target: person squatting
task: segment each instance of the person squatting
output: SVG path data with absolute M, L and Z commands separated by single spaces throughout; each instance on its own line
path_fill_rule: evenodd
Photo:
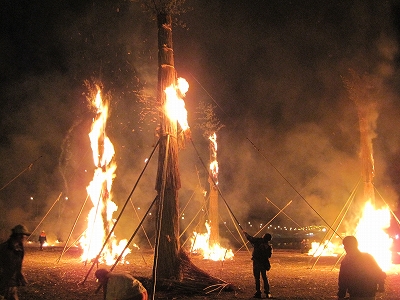
M 112 273 L 103 268 L 96 270 L 95 275 L 96 279 L 99 281 L 103 289 L 103 300 L 148 300 L 148 295 L 147 291 L 141 282 L 128 273 L 123 272 L 117 273 Z
M 253 297 L 256 298 L 262 298 L 260 277 L 264 278 L 263 279 L 264 287 L 264 291 L 266 298 L 271 299 L 270 287 L 267 275 L 267 271 L 271 269 L 270 261 L 269 260 L 272 255 L 272 247 L 269 242 L 272 240 L 271 234 L 267 233 L 261 238 L 254 237 L 250 235 L 245 231 L 243 231 L 248 241 L 252 244 L 253 248 L 252 256 L 253 264 L 253 275 L 255 280 L 255 284 L 256 292 Z

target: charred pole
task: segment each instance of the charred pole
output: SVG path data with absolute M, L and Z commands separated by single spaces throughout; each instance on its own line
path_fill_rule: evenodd
M 158 167 L 156 183 L 156 189 L 159 196 L 158 201 L 163 201 L 162 205 L 158 203 L 158 209 L 162 209 L 158 214 L 161 219 L 159 231 L 159 246 L 157 269 L 157 274 L 159 278 L 181 278 L 178 255 L 180 247 L 179 238 L 179 212 L 178 191 L 181 186 L 178 162 L 177 123 L 170 120 L 161 108 L 160 119 L 160 141 Z M 165 12 L 157 14 L 158 36 L 158 82 L 157 99 L 160 107 L 163 107 L 166 101 L 165 89 L 176 81 L 176 72 L 174 67 L 174 63 L 172 39 L 172 24 L 171 15 Z M 165 178 L 162 177 L 165 171 Z M 163 186 L 163 180 L 165 180 L 165 184 Z
M 168 86 L 176 86 L 177 76 L 174 64 L 174 59 L 172 33 L 172 15 L 176 14 L 180 5 L 180 1 L 168 0 L 158 0 L 156 1 L 144 1 L 145 6 L 157 21 L 158 39 L 158 75 L 157 98 L 157 105 L 160 109 L 159 117 L 160 119 L 160 125 L 158 131 L 160 137 L 158 165 L 155 188 L 158 195 L 157 202 L 158 218 L 156 226 L 157 230 L 155 261 L 153 269 L 153 276 L 155 281 L 158 279 L 182 279 L 182 275 L 179 256 L 180 249 L 179 234 L 179 210 L 178 191 L 181 186 L 178 164 L 178 126 L 177 122 L 169 119 L 166 113 L 165 106 L 167 99 L 165 91 Z
M 348 92 L 350 99 L 355 103 L 357 110 L 359 122 L 360 138 L 360 158 L 362 166 L 362 177 L 364 184 L 364 200 L 375 204 L 375 196 L 373 180 L 374 180 L 374 165 L 372 141 L 376 136 L 375 132 L 376 122 L 378 116 L 377 109 L 377 101 L 381 86 L 381 83 L 377 77 L 368 74 L 364 74 L 361 76 L 354 70 L 350 68 L 348 77 L 343 79 L 343 81 Z
M 219 243 L 219 196 L 218 198 L 219 193 L 217 185 L 218 181 L 217 139 L 216 133 L 225 126 L 220 123 L 220 122 L 215 113 L 215 106 L 201 102 L 196 112 L 201 116 L 197 117 L 199 122 L 196 126 L 203 130 L 203 137 L 209 141 L 210 165 L 208 180 L 210 186 L 209 199 L 208 215 L 210 226 L 210 236 L 209 241 L 211 245 Z

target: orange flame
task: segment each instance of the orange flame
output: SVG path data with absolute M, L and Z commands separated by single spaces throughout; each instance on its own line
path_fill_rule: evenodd
M 391 249 L 393 241 L 385 231 L 390 225 L 390 211 L 388 207 L 385 207 L 381 209 L 376 209 L 369 200 L 365 205 L 363 215 L 358 224 L 355 231 L 355 235 L 359 243 L 359 248 L 361 251 L 370 253 L 375 259 L 381 268 L 385 271 L 389 270 L 392 265 L 392 254 Z
M 312 241 L 310 250 L 308 251 L 308 255 L 315 256 L 313 257 L 326 256 L 337 256 L 338 250 L 338 246 L 331 242 L 327 240 L 326 240 L 321 244 L 317 242 L 313 242 Z
M 209 137 L 209 139 L 211 142 L 211 156 L 212 160 L 210 164 L 210 169 L 212 173 L 215 184 L 218 184 L 218 170 L 217 151 L 217 137 L 215 131 L 214 134 Z
M 116 211 L 118 207 L 111 199 L 111 189 L 113 180 L 115 176 L 116 165 L 113 159 L 115 153 L 113 144 L 106 134 L 105 129 L 108 116 L 108 105 L 103 102 L 100 89 L 98 89 L 96 97 L 91 103 L 96 109 L 96 113 L 89 136 L 93 153 L 94 164 L 96 168 L 94 172 L 93 180 L 90 183 L 87 188 L 88 195 L 93 203 L 93 207 L 90 211 L 88 217 L 88 226 L 85 232 L 82 236 L 79 242 L 83 249 L 82 260 L 89 261 L 96 258 L 103 246 L 110 232 L 113 225 L 112 215 Z M 112 265 L 118 257 L 126 245 L 127 241 L 123 240 L 119 243 L 116 242 L 114 234 L 111 234 L 106 246 L 103 250 L 100 257 L 98 258 L 99 262 L 104 262 L 108 265 Z M 124 253 L 124 258 L 130 251 L 128 248 Z
M 187 118 L 187 112 L 183 98 L 188 90 L 189 86 L 188 82 L 183 78 L 178 78 L 176 86 L 172 84 L 165 89 L 166 96 L 165 109 L 167 115 L 171 121 L 177 121 L 181 127 L 183 131 L 189 129 Z
M 355 235 L 358 241 L 360 251 L 370 253 L 375 259 L 382 270 L 387 271 L 392 268 L 392 254 L 391 249 L 393 241 L 385 231 L 390 225 L 390 211 L 388 207 L 385 207 L 381 209 L 376 209 L 369 200 L 365 205 L 360 219 L 354 231 L 356 233 L 349 233 L 349 235 Z M 344 252 L 343 245 L 334 244 L 326 240 L 322 245 L 317 242 L 313 242 L 309 251 L 307 255 L 322 256 L 335 256 Z
M 234 254 L 232 250 L 221 247 L 218 243 L 212 244 L 214 245 L 209 245 L 210 232 L 211 226 L 206 221 L 205 225 L 207 229 L 207 233 L 201 234 L 193 231 L 193 236 L 191 239 L 191 253 L 197 253 L 202 255 L 204 259 L 209 259 L 215 261 L 223 261 L 229 259 L 233 259 Z

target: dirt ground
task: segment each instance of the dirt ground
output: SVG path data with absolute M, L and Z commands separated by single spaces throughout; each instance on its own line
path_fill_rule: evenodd
M 40 251 L 36 248 L 27 247 L 24 263 L 24 272 L 29 282 L 28 285 L 19 289 L 20 300 L 33 299 L 73 299 L 77 300 L 90 299 L 102 299 L 101 292 L 95 293 L 98 286 L 93 276 L 96 265 L 90 273 L 91 264 L 85 264 L 80 261 L 80 253 L 72 248 L 61 257 L 62 249 L 50 248 Z M 305 254 L 297 252 L 286 252 L 275 250 L 271 259 L 272 269 L 268 272 L 271 288 L 271 292 L 275 299 L 336 299 L 338 269 L 337 258 L 329 257 L 322 257 L 314 266 L 314 260 Z M 233 260 L 218 262 L 204 260 L 199 257 L 191 257 L 191 261 L 197 266 L 212 275 L 234 285 L 236 290 L 227 292 L 218 290 L 208 294 L 201 290 L 196 294 L 190 296 L 174 293 L 156 292 L 154 299 L 244 299 L 250 299 L 254 293 L 254 286 L 250 256 L 246 250 L 235 253 Z M 151 250 L 137 250 L 126 257 L 130 265 L 118 265 L 114 271 L 129 271 L 137 278 L 151 278 L 153 261 L 153 254 Z M 386 291 L 378 295 L 377 299 L 386 299 L 391 300 L 400 299 L 400 265 L 396 265 L 393 271 L 389 272 L 386 283 Z M 148 290 L 152 290 L 151 286 L 147 286 Z M 87 280 L 83 283 L 87 275 Z

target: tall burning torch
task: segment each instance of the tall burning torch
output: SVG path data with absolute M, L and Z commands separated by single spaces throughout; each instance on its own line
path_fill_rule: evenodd
M 111 190 L 113 181 L 115 177 L 116 164 L 113 158 L 115 153 L 113 144 L 105 132 L 109 108 L 108 101 L 103 101 L 99 87 L 97 87 L 97 93 L 94 99 L 88 99 L 95 110 L 96 114 L 93 120 L 91 131 L 89 135 L 92 150 L 95 169 L 93 179 L 87 187 L 87 192 L 92 202 L 93 206 L 89 213 L 87 228 L 80 240 L 80 244 L 83 249 L 82 260 L 87 262 L 96 258 L 101 250 L 103 250 L 99 258 L 97 258 L 99 262 L 104 262 L 108 265 L 112 265 L 126 244 L 126 239 L 117 244 L 114 234 L 109 234 L 113 225 L 112 216 L 118 207 L 112 200 Z M 108 242 L 104 248 L 103 247 L 104 242 Z M 125 251 L 126 256 L 130 251 Z M 106 241 L 107 236 L 111 237 Z

